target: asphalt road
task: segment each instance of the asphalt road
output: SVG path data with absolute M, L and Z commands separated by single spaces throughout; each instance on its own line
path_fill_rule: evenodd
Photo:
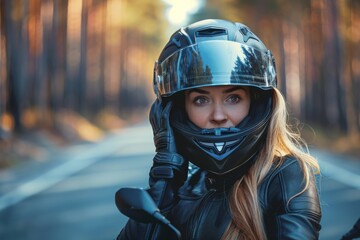
M 52 157 L 51 161 L 27 165 L 17 169 L 0 172 L 0 239 L 23 240 L 56 239 L 97 239 L 114 239 L 128 218 L 119 213 L 114 203 L 114 194 L 119 188 L 127 186 L 146 187 L 148 172 L 154 152 L 152 141 L 151 128 L 144 126 L 138 126 L 115 133 L 97 144 L 79 146 L 75 146 L 58 155 Z M 320 190 L 323 213 L 322 228 L 320 239 L 327 240 L 340 239 L 341 235 L 347 231 L 360 216 L 360 174 L 359 161 L 348 159 L 322 151 L 313 150 L 313 154 L 318 157 L 323 171 L 320 181 Z

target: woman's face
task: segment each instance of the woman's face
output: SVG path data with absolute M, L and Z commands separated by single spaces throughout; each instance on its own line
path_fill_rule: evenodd
M 238 86 L 214 86 L 210 87 L 205 87 L 188 90 L 185 93 L 185 108 L 189 118 L 194 124 L 201 128 L 206 128 L 233 127 L 239 124 L 248 114 L 250 106 L 250 92 L 248 87 Z

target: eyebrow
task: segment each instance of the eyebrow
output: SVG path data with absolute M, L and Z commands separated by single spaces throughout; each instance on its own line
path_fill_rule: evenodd
M 234 86 L 234 87 L 224 90 L 223 93 L 230 93 L 238 90 L 242 90 L 246 91 L 246 89 L 242 86 Z
M 209 92 L 205 90 L 199 88 L 196 88 L 188 90 L 188 94 L 192 94 L 190 93 L 194 92 L 202 94 L 209 94 Z
M 242 86 L 234 86 L 234 87 L 224 90 L 223 93 L 230 93 L 236 91 L 240 89 L 246 91 L 244 87 Z M 209 94 L 209 92 L 200 88 L 196 88 L 188 90 L 188 94 L 189 94 L 193 92 L 199 93 L 202 94 Z

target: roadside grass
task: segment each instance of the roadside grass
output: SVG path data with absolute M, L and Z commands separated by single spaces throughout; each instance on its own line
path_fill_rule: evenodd
M 52 154 L 56 154 L 63 148 L 74 145 L 100 141 L 108 132 L 114 131 L 138 122 L 145 120 L 145 113 L 141 112 L 129 114 L 125 120 L 110 111 L 105 111 L 97 115 L 92 122 L 80 115 L 74 112 L 63 111 L 57 115 L 56 126 L 54 127 L 34 125 L 28 126 L 20 133 L 14 133 L 0 128 L 0 170 L 16 166 L 23 163 L 31 161 L 46 161 L 50 159 Z
M 343 154 L 354 157 L 360 160 L 360 133 L 356 133 L 348 134 L 335 129 L 324 128 L 320 126 L 311 125 L 311 128 L 307 125 L 301 129 L 301 135 L 306 141 L 310 147 L 320 148 L 334 153 Z

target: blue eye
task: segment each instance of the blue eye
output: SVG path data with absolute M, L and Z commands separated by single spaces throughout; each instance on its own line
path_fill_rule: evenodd
M 241 99 L 238 95 L 230 95 L 226 100 L 227 102 L 234 103 L 238 103 Z
M 209 101 L 204 97 L 201 96 L 194 98 L 193 103 L 197 105 L 202 105 L 207 103 Z

